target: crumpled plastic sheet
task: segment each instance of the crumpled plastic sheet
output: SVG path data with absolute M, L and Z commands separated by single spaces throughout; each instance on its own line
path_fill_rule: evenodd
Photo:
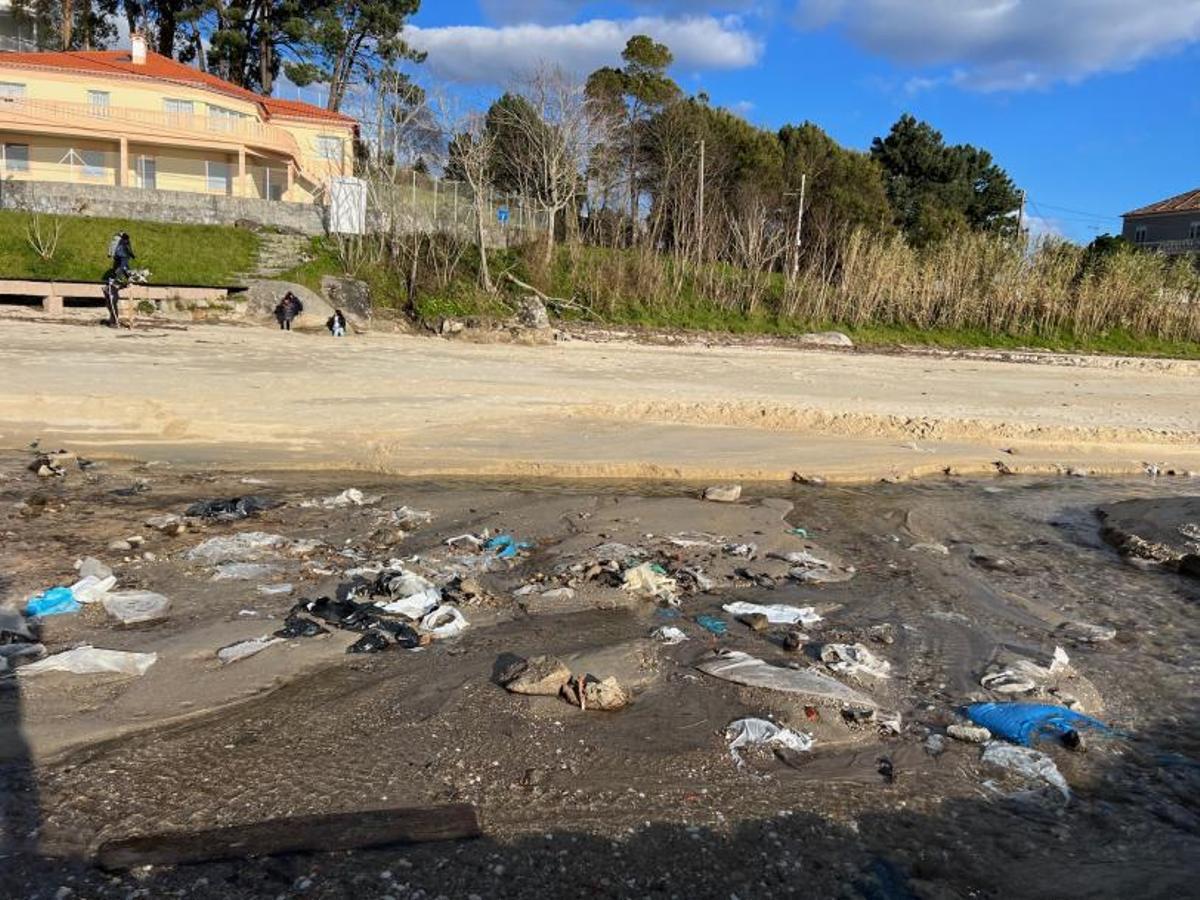
M 1025 659 L 1017 660 L 1001 670 L 988 672 L 980 678 L 981 686 L 997 693 L 1028 693 L 1049 682 L 1070 668 L 1070 662 L 1067 653 L 1060 647 L 1056 646 L 1049 668 L 1041 666 L 1031 660 Z
M 672 605 L 678 604 L 678 585 L 675 579 L 656 570 L 652 563 L 644 563 L 623 572 L 623 590 L 654 597 Z
M 439 640 L 456 636 L 465 631 L 469 624 L 467 620 L 457 607 L 447 604 L 434 609 L 422 619 L 420 625 L 420 630 Z
M 102 578 L 95 575 L 89 575 L 82 578 L 72 586 L 70 590 L 77 601 L 82 604 L 88 604 L 100 601 L 106 593 L 116 585 L 116 577 L 111 575 Z
M 185 511 L 185 515 L 192 517 L 199 517 L 230 521 L 243 519 L 263 511 L 282 506 L 281 502 L 251 495 L 251 496 L 200 501 L 189 506 Z
M 81 606 L 74 596 L 70 588 L 58 586 L 49 588 L 28 599 L 25 606 L 25 615 L 32 617 L 45 617 L 79 612 Z
M 265 563 L 235 562 L 219 564 L 210 579 L 214 581 L 237 580 L 257 580 L 269 578 L 280 574 L 282 570 L 279 566 Z
M 284 642 L 284 638 L 268 635 L 262 637 L 240 641 L 219 649 L 217 655 L 222 664 L 229 664 L 256 654 L 275 644 Z
M 866 647 L 860 643 L 852 644 L 830 643 L 823 646 L 821 650 L 821 659 L 833 670 L 841 674 L 853 676 L 864 675 L 875 678 L 885 679 L 890 677 L 890 663 L 876 656 Z
M 348 488 L 339 494 L 321 499 L 304 501 L 300 506 L 308 508 L 319 507 L 329 509 L 345 508 L 353 506 L 371 505 L 380 502 L 381 495 L 366 495 L 360 490 L 356 488 Z
M 653 631 L 653 636 L 666 645 L 674 645 L 685 641 L 689 639 L 687 634 L 681 629 L 673 626 L 663 626 Z
M 730 723 L 725 732 L 731 755 L 739 767 L 744 765 L 744 759 L 738 751 L 744 747 L 768 744 L 778 746 L 798 752 L 806 752 L 812 749 L 815 740 L 809 734 L 796 732 L 764 719 L 756 718 L 743 718 Z
M 1086 729 L 1108 733 L 1112 730 L 1104 723 L 1094 718 L 1072 710 L 1050 704 L 1024 703 L 1017 702 L 997 703 L 986 702 L 971 704 L 965 710 L 967 717 L 974 723 L 988 729 L 994 735 L 1014 743 L 1027 746 L 1037 740 L 1059 738 L 1071 731 Z
M 738 684 L 796 694 L 856 707 L 878 708 L 877 702 L 871 697 L 813 669 L 791 669 L 771 665 L 747 653 L 734 650 L 722 650 L 713 657 L 696 664 L 696 668 L 705 674 Z
M 99 674 L 112 673 L 139 676 L 145 673 L 157 660 L 157 653 L 142 653 L 96 648 L 89 645 L 84 645 L 73 649 L 61 652 L 26 665 L 16 671 L 24 676 L 47 672 L 66 672 L 74 674 Z
M 1070 788 L 1050 757 L 1044 753 L 1027 747 L 1016 746 L 1002 741 L 989 741 L 985 747 L 980 761 L 1014 771 L 1032 781 L 1041 781 L 1057 789 L 1061 794 L 1064 801 L 1070 799 Z
M 722 609 L 731 615 L 738 616 L 757 614 L 765 615 L 770 624 L 794 624 L 811 625 L 820 622 L 823 618 L 811 607 L 797 607 L 783 604 L 763 605 L 742 601 L 738 601 L 723 605 Z

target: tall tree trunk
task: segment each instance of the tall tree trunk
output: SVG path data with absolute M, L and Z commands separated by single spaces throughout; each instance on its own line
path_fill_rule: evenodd
M 160 5 L 157 23 L 157 47 L 160 54 L 169 58 L 174 58 L 176 41 L 178 32 L 178 23 L 174 8 L 169 3 Z
M 61 42 L 61 50 L 70 50 L 72 44 L 74 21 L 74 0 L 63 0 L 62 5 Z
M 490 276 L 487 257 L 484 224 L 484 206 L 482 200 L 482 192 L 473 188 L 475 194 L 477 246 L 479 257 L 480 286 L 488 293 L 494 293 L 494 288 Z

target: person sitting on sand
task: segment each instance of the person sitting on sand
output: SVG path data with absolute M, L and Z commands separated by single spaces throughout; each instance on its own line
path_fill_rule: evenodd
M 279 322 L 281 330 L 290 331 L 294 319 L 298 317 L 303 310 L 303 305 L 293 292 L 288 291 L 281 300 L 274 310 L 275 316 Z
M 341 310 L 335 310 L 334 315 L 329 318 L 326 324 L 333 337 L 340 337 L 345 335 L 346 329 L 346 320 Z

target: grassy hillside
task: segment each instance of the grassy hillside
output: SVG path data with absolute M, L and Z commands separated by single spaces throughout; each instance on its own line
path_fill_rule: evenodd
M 257 254 L 258 238 L 251 232 L 230 227 L 181 225 L 102 218 L 40 216 L 42 235 L 52 234 L 55 217 L 62 226 L 57 248 L 50 259 L 41 259 L 28 240 L 33 217 L 23 211 L 0 211 L 0 277 L 68 280 L 73 281 L 99 281 L 110 264 L 106 254 L 110 238 L 115 231 L 128 230 L 136 256 L 135 266 L 151 270 L 150 282 L 154 284 L 197 285 L 220 285 L 233 283 L 235 275 L 252 269 Z

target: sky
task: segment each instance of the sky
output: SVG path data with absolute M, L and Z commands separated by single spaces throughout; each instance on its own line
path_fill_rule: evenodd
M 426 74 L 463 92 L 486 98 L 526 69 L 548 62 L 585 75 L 601 65 L 616 65 L 627 37 L 642 32 L 668 45 L 676 57 L 671 73 L 687 93 L 706 92 L 712 100 L 766 129 L 811 120 L 847 147 L 864 150 L 905 111 L 933 124 L 950 143 L 970 143 L 987 149 L 1027 193 L 1032 228 L 1086 242 L 1102 232 L 1120 233 L 1120 213 L 1200 186 L 1200 0 L 716 0 L 425 0 L 405 33 L 410 42 L 428 53 Z

